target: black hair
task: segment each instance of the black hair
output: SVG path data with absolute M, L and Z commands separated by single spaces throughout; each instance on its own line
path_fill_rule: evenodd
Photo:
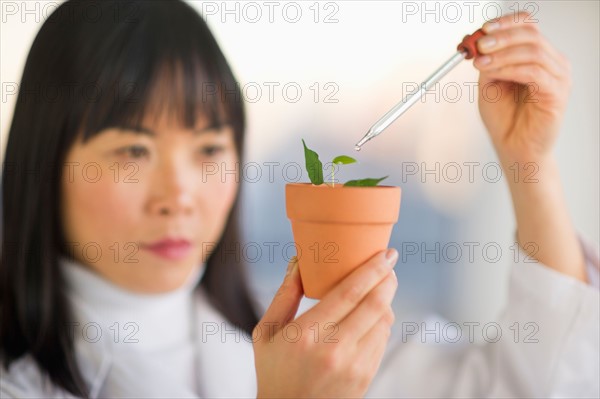
M 0 354 L 5 368 L 24 355 L 30 355 L 55 384 L 75 395 L 88 396 L 87 387 L 75 360 L 74 345 L 65 327 L 71 320 L 71 311 L 65 296 L 59 260 L 66 251 L 60 215 L 60 183 L 63 163 L 69 147 L 82 135 L 84 142 L 107 127 L 140 124 L 145 115 L 165 105 L 186 127 L 194 127 L 198 117 L 207 118 L 214 125 L 230 124 L 234 132 L 238 161 L 242 163 L 245 123 L 243 99 L 230 67 L 206 23 L 196 11 L 181 0 L 109 0 L 100 2 L 89 0 L 71 0 L 59 5 L 43 24 L 32 45 L 24 69 L 9 134 L 2 174 L 2 250 L 0 262 Z M 199 286 L 205 289 L 212 304 L 234 325 L 250 334 L 258 322 L 257 305 L 251 295 L 242 261 L 221 255 L 223 250 L 240 241 L 239 191 L 220 240 L 211 256 L 206 261 L 206 270 Z M 153 93 L 166 80 L 171 83 L 168 95 L 158 99 Z

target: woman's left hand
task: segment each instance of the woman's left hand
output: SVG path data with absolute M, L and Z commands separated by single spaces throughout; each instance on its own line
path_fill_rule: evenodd
M 481 55 L 475 58 L 474 65 L 480 70 L 479 87 L 479 110 L 494 145 L 509 185 L 517 222 L 517 239 L 520 245 L 532 258 L 557 271 L 587 283 L 584 256 L 575 229 L 569 216 L 560 181 L 557 162 L 552 155 L 552 149 L 564 115 L 571 84 L 569 61 L 550 45 L 527 12 L 504 16 L 484 24 L 483 29 L 487 34 L 478 40 L 477 45 Z
M 562 121 L 571 85 L 570 74 L 570 65 L 567 59 L 547 42 L 541 34 L 536 21 L 527 12 L 515 13 L 485 23 L 482 28 L 487 34 L 476 43 L 481 54 L 474 59 L 474 66 L 481 71 L 479 81 L 479 109 L 485 125 L 489 132 L 497 152 L 502 161 L 513 163 L 541 162 L 550 155 Z

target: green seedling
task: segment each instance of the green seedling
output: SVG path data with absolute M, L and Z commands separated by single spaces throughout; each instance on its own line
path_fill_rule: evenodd
M 312 184 L 316 185 L 320 185 L 324 183 L 323 174 L 323 166 L 317 153 L 307 147 L 303 139 L 302 140 L 304 149 L 306 168 Z M 388 177 L 387 176 L 380 178 L 368 178 L 356 180 L 351 180 L 345 183 L 344 186 L 366 187 L 371 186 L 377 186 L 380 182 Z M 358 162 L 354 158 L 344 155 L 336 156 L 332 161 L 332 188 L 335 181 L 334 177 L 335 165 L 345 165 Z

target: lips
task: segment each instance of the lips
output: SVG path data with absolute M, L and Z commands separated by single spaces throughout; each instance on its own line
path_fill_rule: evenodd
M 184 258 L 188 255 L 192 248 L 192 245 L 190 241 L 183 239 L 178 239 L 168 238 L 148 244 L 142 244 L 141 248 L 165 259 L 172 260 L 179 260 Z

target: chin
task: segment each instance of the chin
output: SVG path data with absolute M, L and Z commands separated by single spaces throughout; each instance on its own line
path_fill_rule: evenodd
M 201 265 L 197 262 L 193 262 L 188 259 L 179 261 L 150 259 L 140 259 L 138 265 L 139 269 L 135 271 L 135 275 L 137 282 L 135 291 L 142 293 L 153 294 L 165 293 L 176 290 L 187 283 L 193 270 Z

